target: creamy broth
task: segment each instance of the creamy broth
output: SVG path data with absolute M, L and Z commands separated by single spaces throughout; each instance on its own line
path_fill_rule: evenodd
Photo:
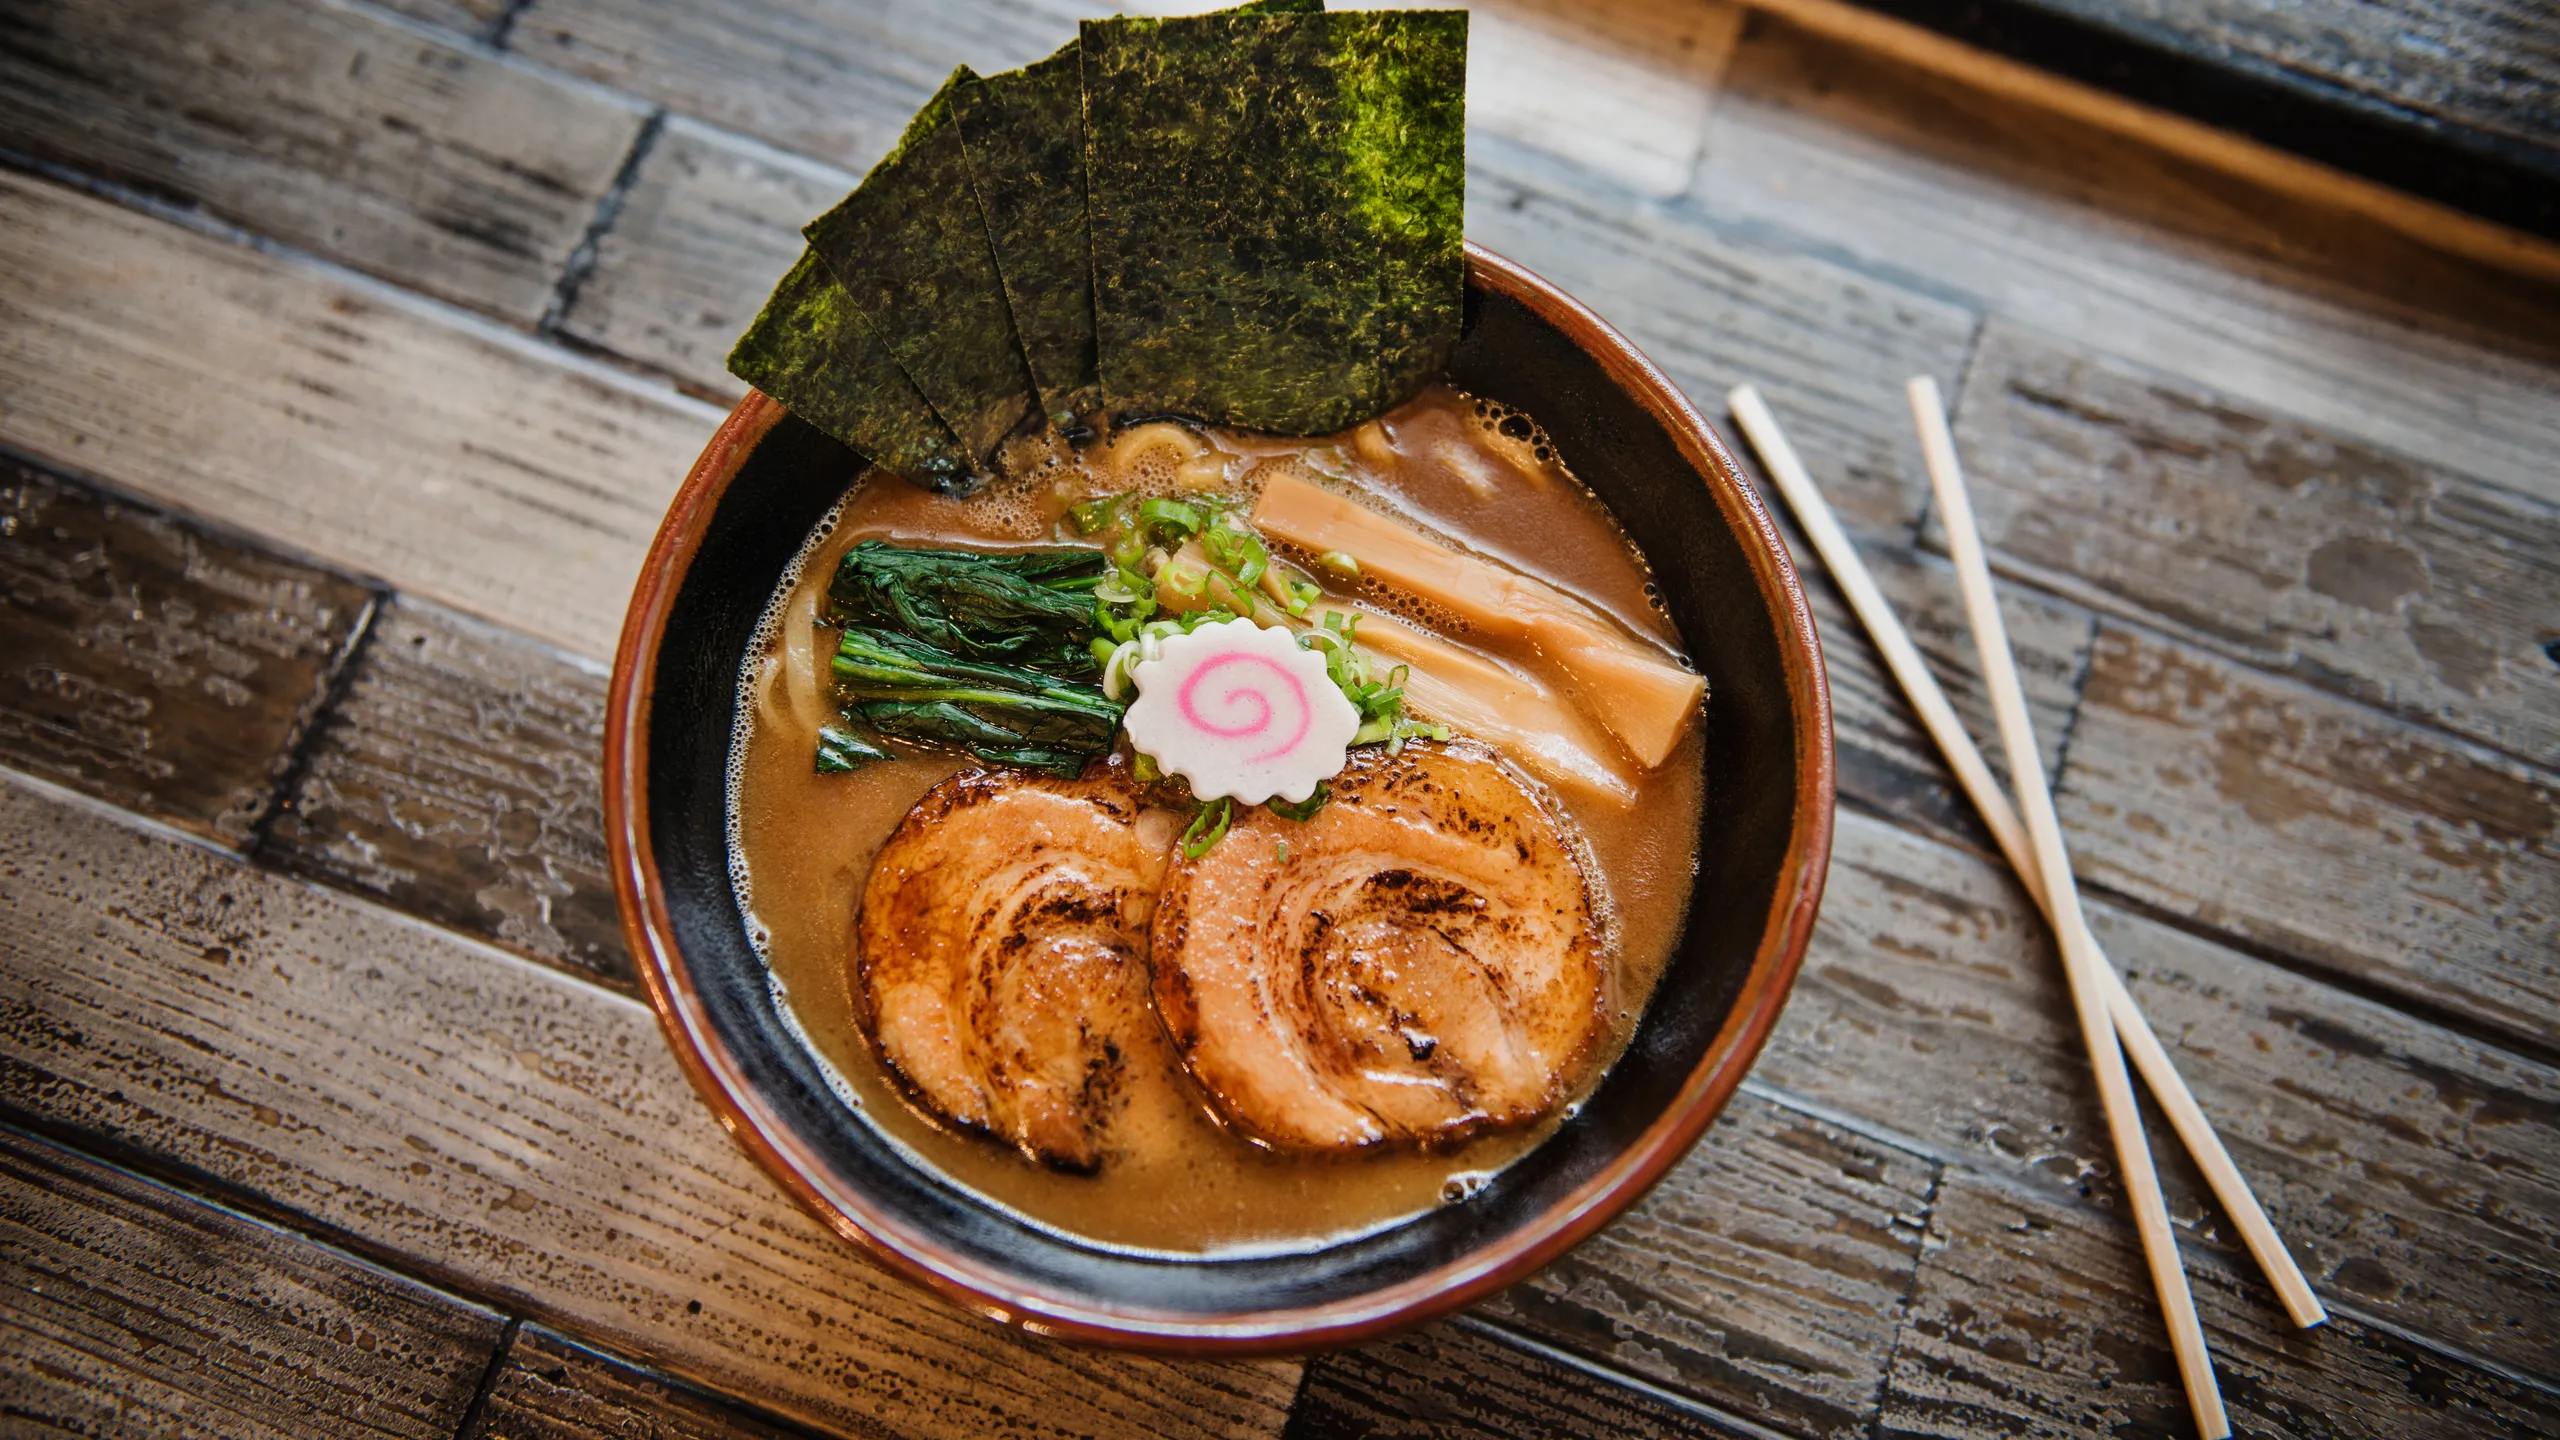
M 1526 421 L 1442 387 L 1357 432 L 1312 442 L 1142 426 L 1077 455 L 1055 442 L 1016 442 L 989 493 L 964 501 L 934 496 L 878 471 L 863 476 L 804 551 L 768 617 L 771 638 L 742 675 L 743 717 L 732 781 L 733 869 L 779 992 L 808 1042 L 839 1079 L 845 1100 L 922 1163 L 1035 1223 L 1099 1245 L 1188 1255 L 1296 1250 L 1378 1228 L 1472 1194 L 1480 1182 L 1549 1136 L 1572 1107 L 1525 1131 L 1484 1135 L 1441 1153 L 1388 1150 L 1345 1156 L 1276 1155 L 1224 1128 L 1206 1099 L 1180 1073 L 1131 1077 L 1126 1106 L 1113 1120 L 1111 1156 L 1093 1176 L 1055 1173 L 988 1137 L 959 1132 L 909 1102 L 858 1023 L 852 990 L 854 914 L 875 856 L 912 805 L 937 783 L 976 762 L 893 741 L 902 758 L 846 774 L 818 775 L 811 764 L 822 698 L 787 660 L 785 646 L 806 645 L 838 558 L 864 538 L 994 551 L 1075 543 L 1064 509 L 1092 495 L 1133 488 L 1248 498 L 1257 465 L 1296 464 L 1344 482 L 1375 507 L 1558 585 L 1637 635 L 1668 648 L 1673 632 L 1653 605 L 1645 568 L 1601 505 L 1564 472 Z M 1586 1092 L 1622 1048 L 1677 940 L 1692 881 L 1703 792 L 1703 735 L 1696 724 L 1667 762 L 1638 778 L 1633 801 L 1558 786 L 1554 795 L 1588 847 L 1614 969 L 1613 1034 L 1586 1066 L 1576 1093 Z M 1444 636 L 1553 683 L 1541 656 L 1454 630 Z M 1169 843 L 1185 816 L 1152 809 L 1143 820 Z M 1353 604 L 1394 599 L 1334 585 Z

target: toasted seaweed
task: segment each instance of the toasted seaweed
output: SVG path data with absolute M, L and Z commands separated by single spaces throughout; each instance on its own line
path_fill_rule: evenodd
M 1101 399 L 1092 293 L 1090 240 L 1086 214 L 1085 149 L 1078 42 L 1071 42 L 1043 61 L 957 88 L 949 97 L 1018 337 L 1050 424 L 1070 429 L 1099 410 Z M 1321 12 L 1322 0 L 1253 0 L 1232 14 Z
M 910 124 L 898 146 L 837 206 L 805 228 L 809 241 L 974 462 L 981 464 L 1038 407 L 1038 396 L 1022 355 L 949 102 L 954 91 L 976 82 L 975 74 L 961 66 Z
M 729 355 L 728 369 L 811 424 L 860 451 L 869 459 L 927 488 L 947 493 L 963 493 L 973 482 L 974 467 L 942 420 L 897 362 L 882 339 L 814 252 L 805 252 Z
M 1465 14 L 1457 10 L 1087 20 L 1079 31 L 1097 352 L 1106 405 L 1118 416 L 1173 414 L 1287 434 L 1325 433 L 1364 421 L 1409 398 L 1443 369 L 1460 330 L 1463 288 Z
M 1080 75 L 1074 43 L 1041 62 L 959 88 L 951 103 L 1017 335 L 1049 422 L 1065 429 L 1100 407 L 1085 211 Z

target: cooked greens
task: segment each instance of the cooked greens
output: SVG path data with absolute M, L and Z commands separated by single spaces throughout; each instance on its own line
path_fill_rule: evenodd
M 1463 88 L 1467 17 L 1457 10 L 1087 20 L 1080 33 L 1095 315 L 1105 404 L 1121 417 L 1174 413 L 1283 434 L 1325 433 L 1362 422 L 1409 397 L 1443 369 L 1460 331 L 1463 290 Z
M 959 441 L 970 461 L 979 465 L 1037 408 L 1037 397 L 1015 331 L 957 127 L 951 122 L 950 96 L 977 78 L 961 66 L 912 122 L 897 145 L 838 206 L 806 227 L 807 236 L 828 267 Z
M 809 251 L 780 284 L 758 318 L 737 343 L 728 360 L 728 369 L 813 425 L 878 463 L 929 489 L 953 493 L 968 487 L 973 469 L 954 437 L 823 262 Z
M 1091 675 L 1095 663 L 1088 647 L 1095 633 L 1093 590 L 1103 577 L 1104 556 L 1096 550 L 994 554 L 898 547 L 867 539 L 847 552 L 830 584 L 830 615 L 837 623 L 893 628 L 961 657 L 1007 660 L 1066 676 Z
M 836 689 L 849 714 L 877 735 L 952 744 L 983 760 L 1072 776 L 1110 749 L 1125 706 L 1104 699 L 1097 689 L 1022 667 L 967 660 L 897 631 L 848 626 L 841 632 L 831 669 Z

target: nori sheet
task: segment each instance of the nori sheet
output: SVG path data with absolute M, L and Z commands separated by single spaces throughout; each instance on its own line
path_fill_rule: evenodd
M 1168 413 L 1286 434 L 1326 433 L 1368 420 L 1408 398 L 1443 370 L 1462 323 L 1466 14 L 1457 10 L 1086 20 L 1079 36 L 1098 357 L 1106 405 L 1123 418 Z
M 973 486 L 975 468 L 939 416 L 813 250 L 788 273 L 728 357 L 728 369 L 815 426 L 920 486 L 945 493 L 963 493 Z
M 1079 45 L 1072 41 L 1042 61 L 960 87 L 951 94 L 951 105 L 1021 346 L 1051 425 L 1072 429 L 1101 409 L 1093 302 Z M 1229 14 L 1313 13 L 1323 10 L 1322 0 L 1254 0 Z
M 1023 358 L 957 129 L 950 119 L 950 95 L 977 78 L 965 66 L 957 69 L 908 127 L 898 146 L 837 206 L 805 228 L 804 234 L 975 463 L 984 464 L 998 445 L 1038 408 L 1038 396 Z
M 1075 43 L 1044 60 L 961 87 L 952 97 L 952 107 L 1021 348 L 1050 423 L 1065 429 L 1098 410 L 1100 402 L 1085 207 L 1080 75 Z

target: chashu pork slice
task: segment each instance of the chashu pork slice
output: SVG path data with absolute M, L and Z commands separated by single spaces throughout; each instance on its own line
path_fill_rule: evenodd
M 1106 1157 L 1108 1132 L 1132 1069 L 1172 1064 L 1148 997 L 1145 944 L 1164 862 L 1162 846 L 1142 844 L 1135 824 L 1140 809 L 1120 765 L 1099 764 L 1075 781 L 1006 770 L 969 770 L 939 785 L 914 806 L 875 860 L 858 915 L 855 994 L 882 1059 L 927 1109 L 960 1127 L 985 1131 L 1058 1169 L 1091 1173 Z
M 1466 742 L 1356 751 L 1320 813 L 1300 824 L 1256 806 L 1199 860 L 1172 859 L 1153 924 L 1152 964 L 1157 1007 L 1181 1060 L 1232 1123 L 1275 1149 L 1342 1150 L 1389 1142 L 1440 1143 L 1537 1120 L 1563 1101 L 1608 1025 L 1610 974 L 1586 867 L 1559 817 L 1487 748 Z

